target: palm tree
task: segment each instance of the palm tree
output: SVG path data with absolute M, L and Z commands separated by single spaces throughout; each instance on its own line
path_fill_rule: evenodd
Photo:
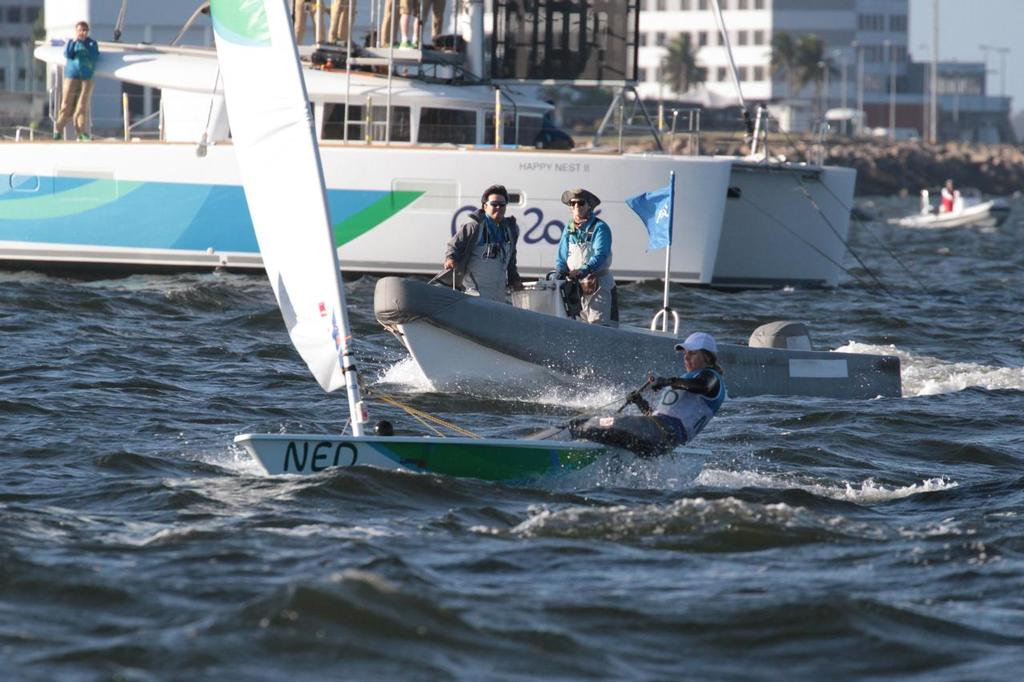
M 680 33 L 669 45 L 667 51 L 661 60 L 660 67 L 661 78 L 678 97 L 696 85 L 702 83 L 706 80 L 706 69 L 698 66 L 696 60 L 696 51 L 688 33 Z
M 819 87 L 822 76 L 821 64 L 824 60 L 824 45 L 822 40 L 814 34 L 810 34 L 801 37 L 796 44 L 796 75 L 798 91 L 813 81 L 818 81 Z
M 770 71 L 773 76 L 785 76 L 789 96 L 794 96 L 798 90 L 796 86 L 796 77 L 797 47 L 790 34 L 782 31 L 773 35 L 771 43 L 771 52 Z
M 788 33 L 782 32 L 773 35 L 771 49 L 771 75 L 785 74 L 789 97 L 795 97 L 811 81 L 820 81 L 822 75 L 821 64 L 824 60 L 824 45 L 822 40 L 814 34 L 805 35 L 794 41 Z

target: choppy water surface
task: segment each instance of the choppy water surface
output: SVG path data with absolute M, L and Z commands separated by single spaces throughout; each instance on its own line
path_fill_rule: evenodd
M 337 430 L 345 419 L 344 396 L 323 396 L 290 347 L 269 289 L 263 278 L 212 274 L 83 282 L 26 273 L 0 273 L 0 431 L 5 445 L 0 490 L 0 672 L 5 680 L 153 679 L 839 679 L 1016 680 L 1024 663 L 1024 351 L 1022 324 L 1024 201 L 1015 200 L 1012 221 L 998 230 L 910 230 L 879 224 L 853 226 L 853 247 L 891 294 L 866 290 L 870 275 L 850 257 L 851 275 L 839 290 L 728 293 L 676 288 L 672 297 L 692 328 L 710 329 L 722 340 L 743 341 L 755 326 L 776 319 L 806 320 L 817 346 L 901 356 L 905 397 L 856 402 L 773 397 L 730 401 L 700 441 L 714 452 L 703 464 L 674 459 L 637 463 L 525 488 L 361 468 L 302 479 L 263 477 L 231 443 L 243 431 Z M 484 435 L 514 435 L 620 399 L 623 387 L 540 388 L 536 396 L 447 396 L 430 392 L 397 343 L 372 320 L 372 278 L 347 284 L 364 377 L 376 389 Z M 624 318 L 643 323 L 661 302 L 657 284 L 623 286 Z M 873 201 L 865 207 L 886 216 L 914 211 L 913 199 Z M 419 427 L 386 404 L 373 409 L 410 432 Z

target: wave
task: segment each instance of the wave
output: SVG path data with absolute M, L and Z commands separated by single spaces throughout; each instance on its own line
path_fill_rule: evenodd
M 883 353 L 899 357 L 901 364 L 901 377 L 904 397 L 926 396 L 960 391 L 970 387 L 978 387 L 990 390 L 1007 389 L 1024 391 L 1024 367 L 996 367 L 964 362 L 950 362 L 928 356 L 919 356 L 890 345 L 876 345 L 851 342 L 835 350 L 843 352 L 869 354 Z
M 836 482 L 824 482 L 805 475 L 790 473 L 765 473 L 754 471 L 731 471 L 719 469 L 705 469 L 696 477 L 695 484 L 723 488 L 756 488 L 782 490 L 800 489 L 818 497 L 863 505 L 883 503 L 906 498 L 914 495 L 949 490 L 959 487 L 957 482 L 944 477 L 929 478 L 917 483 L 902 486 L 881 484 L 870 477 L 859 482 L 840 481 Z

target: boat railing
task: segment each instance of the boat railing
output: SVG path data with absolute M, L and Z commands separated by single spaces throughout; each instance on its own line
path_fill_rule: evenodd
M 816 127 L 815 141 L 810 150 L 809 157 L 809 161 L 814 165 L 824 165 L 826 154 L 826 139 L 831 128 L 829 122 L 825 120 L 821 120 Z
M 148 137 L 159 138 L 161 134 L 159 130 L 138 130 L 136 129 L 152 120 L 159 120 L 163 111 L 158 110 L 133 122 L 129 122 L 128 115 L 128 110 L 125 106 L 124 137 L 124 141 L 129 141 L 133 138 Z
M 4 128 L 0 128 L 0 137 L 17 142 L 27 139 L 29 141 L 34 141 L 37 130 L 33 126 L 18 125 L 12 127 Z
M 675 108 L 671 110 L 671 126 L 669 130 L 669 150 L 673 153 L 677 151 L 677 136 L 684 140 L 678 147 L 686 150 L 686 155 L 701 155 L 702 151 L 701 120 L 701 108 L 695 107 L 693 108 Z M 679 129 L 680 115 L 684 118 L 686 127 L 682 130 Z
M 617 129 L 617 149 L 621 153 L 623 149 L 623 138 L 628 128 L 630 132 L 641 132 L 645 134 L 649 133 L 653 138 L 658 151 L 663 152 L 664 148 L 657 127 L 647 111 L 636 89 L 631 85 L 625 85 L 617 91 L 604 116 L 592 140 L 592 147 L 601 148 L 601 138 L 607 129 L 612 126 Z M 642 117 L 643 123 L 639 125 L 634 122 L 637 117 Z M 631 104 L 628 115 L 626 111 L 627 104 Z M 626 101 L 631 93 L 632 102 Z M 615 123 L 611 124 L 614 116 Z

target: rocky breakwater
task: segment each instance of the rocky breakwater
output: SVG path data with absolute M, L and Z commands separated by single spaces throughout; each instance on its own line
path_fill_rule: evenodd
M 1024 149 L 1010 145 L 985 145 L 958 143 L 930 145 L 919 142 L 889 142 L 873 140 L 827 139 L 823 145 L 800 138 L 776 139 L 771 139 L 769 149 L 773 157 L 797 162 L 820 157 L 824 150 L 825 164 L 852 167 L 858 171 L 856 190 L 858 196 L 915 194 L 925 188 L 937 191 L 947 179 L 952 179 L 958 188 L 976 188 L 987 196 L 1009 196 L 1024 190 Z M 745 144 L 734 139 L 716 139 L 709 135 L 702 147 L 706 153 L 745 155 L 748 150 Z M 676 145 L 679 153 L 688 153 L 685 144 Z
M 858 172 L 856 192 L 859 196 L 915 193 L 924 188 L 937 189 L 949 178 L 960 188 L 976 187 L 984 194 L 994 196 L 1007 196 L 1024 190 L 1024 150 L 1008 145 L 969 145 L 957 143 L 938 145 L 926 145 L 905 142 L 892 144 L 835 144 L 827 147 L 826 163 L 854 167 Z

